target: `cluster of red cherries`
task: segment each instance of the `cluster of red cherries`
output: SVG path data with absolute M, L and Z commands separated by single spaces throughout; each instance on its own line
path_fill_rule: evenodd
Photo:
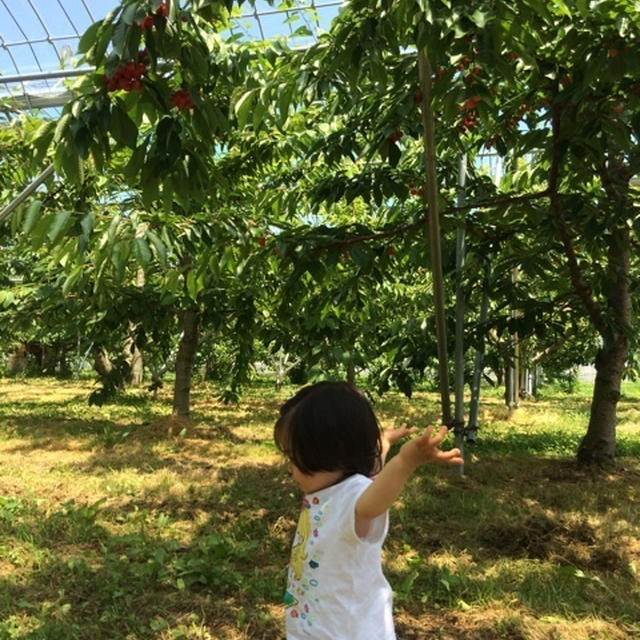
M 154 23 L 154 19 L 153 15 L 147 15 L 140 21 L 139 26 L 141 30 L 153 27 Z M 162 2 L 156 10 L 155 15 L 166 18 L 168 16 L 168 12 L 166 2 Z
M 129 91 L 142 89 L 142 77 L 147 71 L 148 51 L 144 49 L 139 52 L 137 60 L 131 59 L 124 61 L 118 65 L 112 75 L 104 75 L 104 81 L 109 92 L 121 90 Z M 181 110 L 196 108 L 191 95 L 186 89 L 180 89 L 173 92 L 170 98 L 171 104 Z M 154 23 L 154 15 L 146 15 L 140 22 L 138 26 L 143 30 L 152 27 Z M 155 16 L 165 19 L 168 15 L 166 2 L 162 2 L 155 11 Z
M 131 59 L 119 64 L 111 76 L 104 75 L 104 79 L 108 91 L 125 90 L 125 91 L 140 90 L 142 87 L 142 77 L 147 69 L 147 65 L 141 60 L 136 61 Z
M 196 106 L 195 105 L 192 100 L 191 95 L 188 91 L 180 89 L 172 93 L 171 100 L 172 105 L 176 106 L 179 110 L 192 109 Z

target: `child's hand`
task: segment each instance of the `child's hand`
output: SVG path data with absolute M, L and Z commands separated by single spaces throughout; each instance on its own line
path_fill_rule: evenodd
M 407 423 L 402 423 L 399 428 L 391 429 L 385 429 L 383 432 L 383 437 L 390 445 L 406 436 L 416 432 L 418 430 L 417 427 L 407 427 Z
M 407 464 L 417 467 L 418 465 L 431 462 L 437 462 L 458 465 L 464 464 L 464 460 L 459 449 L 456 448 L 445 451 L 441 450 L 439 446 L 447 435 L 448 430 L 446 426 L 442 426 L 436 434 L 432 436 L 433 427 L 429 426 L 422 435 L 416 437 L 410 440 L 403 445 L 398 453 Z

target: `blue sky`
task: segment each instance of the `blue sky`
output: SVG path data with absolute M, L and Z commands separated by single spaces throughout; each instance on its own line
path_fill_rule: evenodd
M 117 0 L 71 0 L 0 0 L 0 44 L 6 45 L 0 48 L 0 75 L 14 75 L 18 73 L 32 73 L 60 68 L 59 56 L 66 50 L 70 53 L 74 53 L 78 40 L 78 34 L 82 34 L 94 19 L 100 19 L 117 4 Z
M 78 38 L 94 20 L 102 18 L 112 9 L 119 4 L 118 0 L 0 0 L 0 71 L 0 77 L 60 69 L 60 55 L 75 53 Z M 316 24 L 307 17 L 299 19 L 288 25 L 285 21 L 289 15 L 278 11 L 278 2 L 272 6 L 263 0 L 257 0 L 255 8 L 261 16 L 264 37 L 269 38 L 286 34 L 305 23 L 315 32 Z M 315 0 L 321 29 L 326 29 L 337 12 L 336 0 Z M 247 17 L 237 22 L 238 30 L 247 38 L 261 38 L 261 32 L 254 18 Z M 253 9 L 248 2 L 243 5 L 243 13 L 252 13 Z M 305 0 L 299 4 L 310 4 L 310 0 Z

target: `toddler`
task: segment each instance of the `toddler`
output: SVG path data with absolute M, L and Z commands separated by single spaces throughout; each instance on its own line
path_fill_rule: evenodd
M 287 640 L 396 640 L 392 612 L 392 592 L 381 568 L 381 550 L 388 528 L 388 510 L 418 465 L 430 462 L 463 464 L 459 449 L 444 451 L 438 448 L 448 432 L 444 426 L 434 436 L 429 426 L 423 434 L 406 441 L 386 466 L 385 459 L 391 443 L 415 431 L 404 426 L 383 434 L 369 403 L 362 393 L 349 384 L 341 382 L 320 382 L 301 389 L 281 407 L 274 431 L 276 445 L 288 458 L 293 479 L 305 494 L 292 549 L 285 596 Z

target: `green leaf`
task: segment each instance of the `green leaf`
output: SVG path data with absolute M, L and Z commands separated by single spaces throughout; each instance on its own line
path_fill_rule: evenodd
M 44 157 L 45 156 L 56 130 L 57 123 L 54 120 L 43 123 L 36 131 L 32 142 L 37 151 L 35 158 L 36 162 L 41 162 Z
M 33 229 L 36 223 L 39 219 L 42 206 L 42 202 L 38 200 L 30 204 L 27 209 L 24 217 L 23 226 L 23 233 L 29 234 Z
M 487 21 L 487 17 L 486 13 L 478 9 L 470 16 L 471 20 L 480 28 L 484 27 Z
M 251 89 L 243 94 L 234 106 L 234 110 L 238 123 L 238 127 L 241 128 L 245 126 L 251 112 L 256 95 L 257 89 Z
M 388 143 L 388 159 L 389 163 L 392 167 L 396 167 L 401 157 L 401 149 L 393 142 Z
M 135 124 L 123 108 L 115 104 L 111 110 L 110 117 L 109 130 L 118 144 L 126 146 L 135 150 L 137 140 L 138 130 Z
M 195 269 L 191 269 L 187 275 L 186 284 L 188 293 L 190 297 L 194 300 L 196 300 L 198 294 L 204 287 L 204 283 L 202 275 L 198 273 Z
M 66 296 L 79 279 L 83 273 L 85 267 L 81 264 L 73 268 L 73 269 L 66 279 L 62 286 L 62 293 Z
M 279 94 L 277 104 L 279 114 L 278 125 L 283 126 L 288 117 L 294 87 L 291 85 L 285 85 Z
M 13 304 L 15 300 L 15 294 L 11 291 L 4 291 L 0 290 L 0 308 L 9 308 Z
M 112 39 L 112 46 L 114 54 L 118 56 L 122 56 L 125 44 L 127 32 L 127 27 L 124 21 L 119 21 L 115 26 L 113 30 Z
M 152 256 L 151 252 L 147 243 L 145 239 L 141 237 L 136 237 L 133 244 L 132 248 L 133 254 L 135 258 L 140 265 L 144 267 L 150 263 Z
M 582 16 L 583 18 L 588 16 L 590 12 L 589 4 L 589 0 L 577 0 L 576 3 L 577 8 L 579 12 Z
M 553 0 L 553 3 L 560 14 L 565 15 L 570 18 L 572 17 L 572 13 L 566 3 L 562 0 Z
M 139 8 L 138 6 L 139 2 L 132 2 L 124 8 L 121 18 L 121 22 L 129 26 L 134 24 L 136 18 L 136 14 Z
M 36 223 L 30 234 L 30 243 L 31 247 L 34 251 L 41 247 L 45 240 L 50 226 L 52 216 L 51 215 L 41 217 Z
M 85 53 L 95 44 L 98 33 L 103 24 L 103 19 L 93 23 L 84 33 L 80 39 L 77 48 L 78 53 Z
M 167 253 L 165 245 L 161 239 L 154 231 L 148 230 L 146 235 L 149 240 L 155 249 L 159 261 L 163 266 L 166 265 L 166 261 Z
M 264 116 L 267 111 L 266 105 L 262 102 L 257 102 L 254 109 L 253 114 L 252 120 L 254 129 L 257 131 L 262 123 Z
M 47 235 L 51 243 L 55 245 L 67 229 L 70 220 L 72 215 L 70 211 L 60 211 L 54 218 L 53 222 L 50 227 Z
M 81 225 L 82 232 L 86 239 L 88 239 L 92 231 L 94 226 L 95 216 L 94 212 L 90 211 L 84 216 L 80 222 L 80 227 Z
M 56 126 L 53 138 L 53 142 L 58 142 L 64 135 L 73 118 L 72 113 L 66 113 L 60 117 Z
M 140 171 L 144 164 L 146 152 L 147 149 L 145 144 L 142 144 L 136 148 L 131 155 L 127 164 L 123 170 L 123 174 L 129 181 L 134 182 L 137 178 Z

